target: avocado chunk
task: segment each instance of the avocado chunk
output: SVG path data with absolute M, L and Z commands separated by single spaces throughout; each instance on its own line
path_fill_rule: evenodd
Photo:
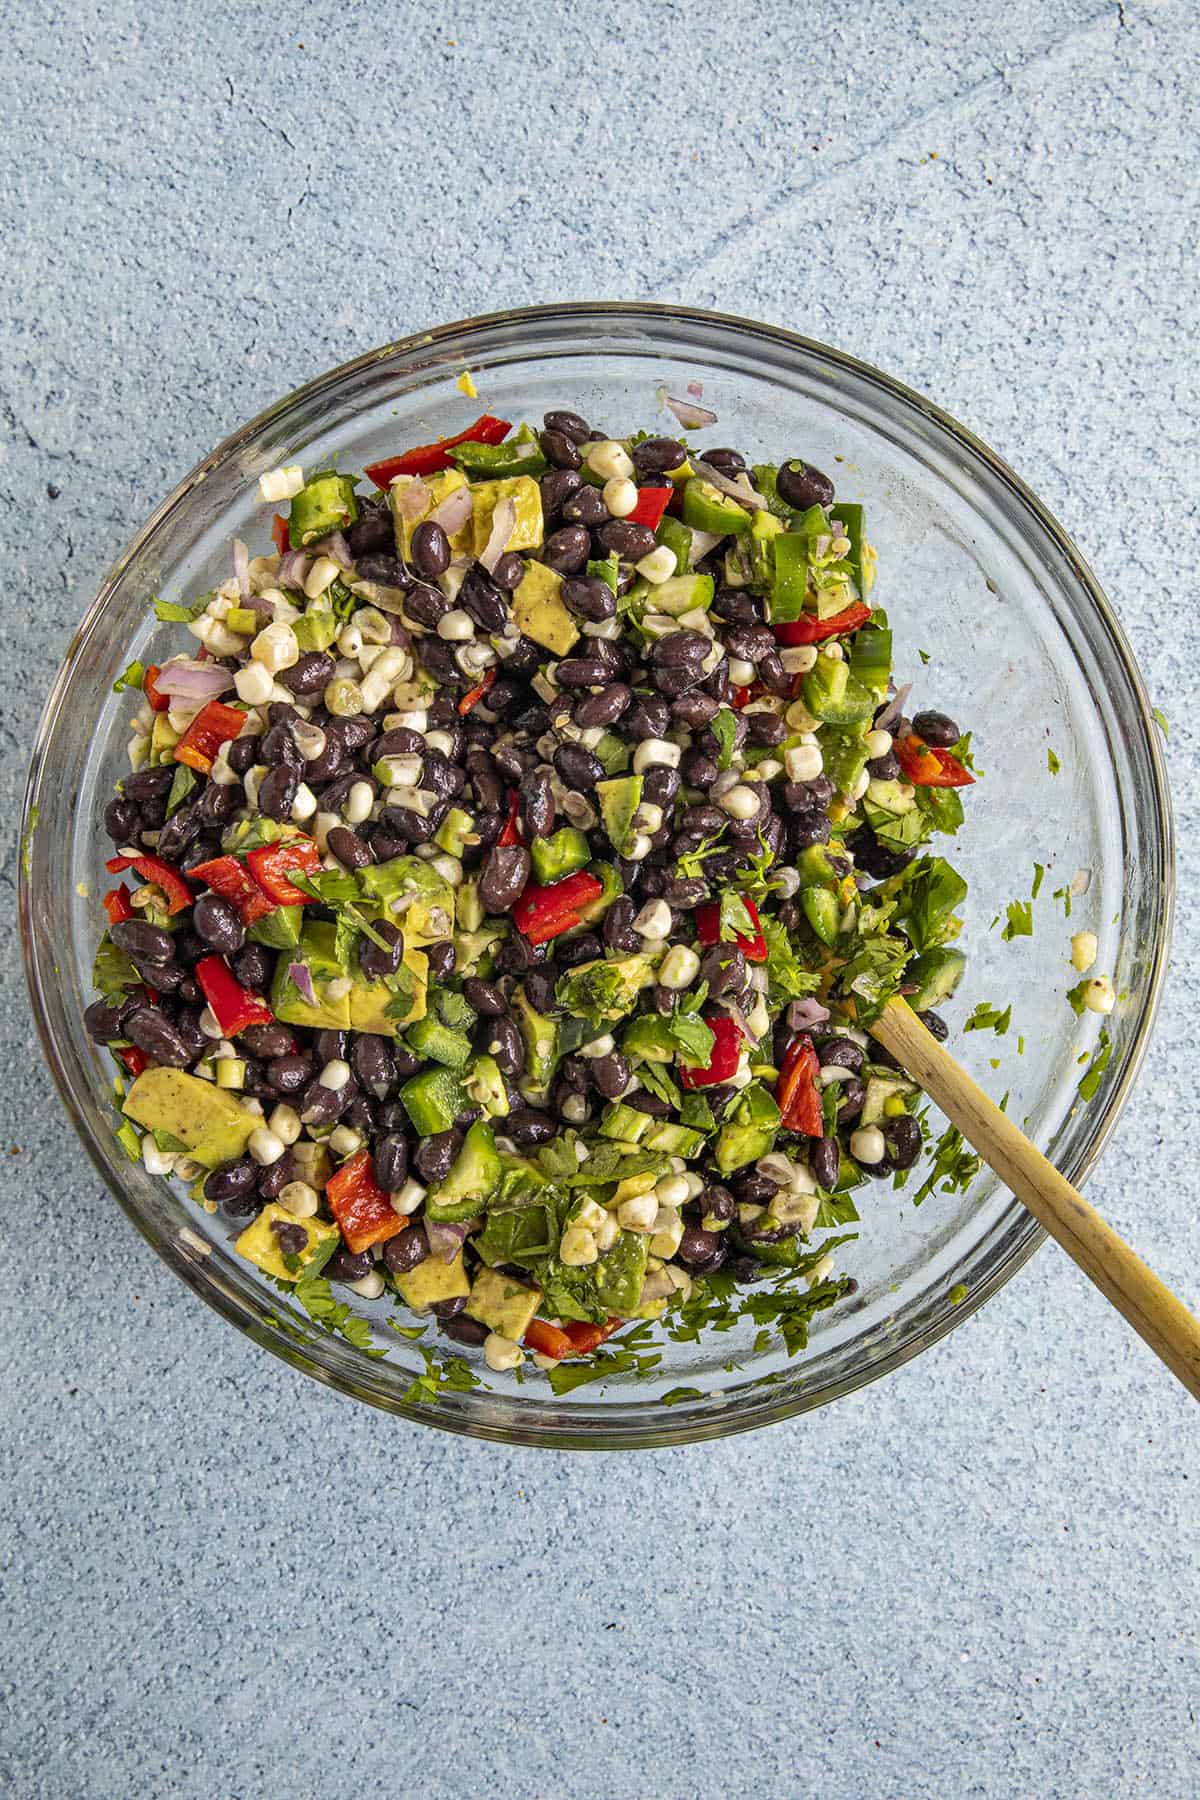
M 392 1037 L 409 1025 L 424 1018 L 426 1012 L 428 988 L 428 959 L 424 951 L 409 946 L 406 941 L 402 965 L 413 978 L 412 1002 L 407 1013 L 401 1018 L 388 1011 L 398 996 L 383 982 L 368 983 L 362 980 L 357 970 L 349 970 L 354 982 L 349 997 L 351 1030 Z
M 134 1080 L 124 1101 L 124 1113 L 146 1129 L 168 1133 L 185 1146 L 190 1156 L 210 1169 L 240 1158 L 252 1131 L 263 1121 L 247 1110 L 228 1091 L 219 1089 L 212 1083 L 174 1068 L 157 1067 L 147 1069 Z
M 626 1319 L 636 1310 L 644 1281 L 648 1259 L 649 1239 L 648 1234 L 621 1231 L 608 1251 L 600 1257 L 593 1269 L 598 1299 L 609 1312 Z
M 542 544 L 544 532 L 540 488 L 532 476 L 522 475 L 507 479 L 474 482 L 471 486 L 473 546 L 475 555 L 479 556 L 488 544 L 496 508 L 505 499 L 511 501 L 515 512 L 515 520 L 504 550 L 513 551 L 536 549 Z
M 626 855 L 636 831 L 635 819 L 642 799 L 643 779 L 642 775 L 633 774 L 608 778 L 597 783 L 596 788 L 603 824 L 617 855 Z
M 531 1003 L 522 984 L 514 991 L 510 1004 L 510 1012 L 519 1028 L 526 1052 L 524 1083 L 533 1094 L 548 1088 L 557 1060 L 557 1046 L 558 1028 L 555 1020 L 538 1012 Z
M 966 966 L 966 959 L 963 953 L 950 947 L 943 946 L 926 949 L 906 971 L 906 979 L 917 982 L 916 991 L 909 996 L 909 1003 L 914 1011 L 925 1011 L 936 1007 L 951 997 L 959 985 Z
M 455 467 L 421 477 L 428 496 L 427 505 L 413 518 L 407 518 L 400 506 L 401 496 L 412 482 L 401 477 L 392 485 L 390 491 L 397 547 L 403 561 L 409 560 L 413 533 L 417 526 L 454 492 L 468 484 L 466 476 Z M 460 554 L 472 552 L 472 523 L 470 515 L 463 526 L 448 538 L 452 552 Z
M 394 1275 L 395 1284 L 406 1304 L 416 1313 L 427 1313 L 435 1303 L 466 1297 L 471 1293 L 471 1286 L 460 1251 L 448 1264 L 431 1255 L 408 1272 Z
M 336 1243 L 340 1238 L 338 1227 L 313 1218 L 298 1220 L 279 1204 L 272 1202 L 265 1206 L 257 1218 L 236 1240 L 235 1247 L 238 1253 L 255 1264 L 267 1274 L 282 1281 L 295 1282 L 305 1266 L 332 1240 Z M 300 1268 L 289 1268 L 274 1227 L 277 1223 L 298 1228 L 307 1232 L 307 1242 L 304 1250 L 293 1253 L 299 1258 Z
M 347 972 L 334 953 L 335 927 L 331 923 L 313 922 L 303 927 L 300 943 L 293 952 L 284 951 L 277 957 L 270 996 L 271 1010 L 280 1022 L 310 1027 L 346 1030 L 350 1029 L 350 991 L 327 993 L 328 985 L 344 979 Z M 310 1004 L 295 983 L 288 969 L 293 963 L 303 963 L 308 970 L 316 999 L 315 1004 Z
M 313 475 L 292 500 L 289 521 L 289 545 L 294 550 L 302 549 L 336 531 L 345 529 L 354 524 L 359 516 L 354 477 L 327 470 Z
M 360 874 L 362 890 L 380 903 L 381 914 L 401 928 L 406 945 L 422 945 L 443 940 L 451 935 L 455 918 L 455 892 L 443 876 L 428 863 L 414 856 L 403 856 L 366 867 Z M 402 898 L 406 904 L 397 911 L 392 903 Z
M 303 908 L 299 905 L 286 905 L 277 908 L 249 926 L 247 935 L 253 941 L 274 949 L 292 949 L 300 942 L 303 926 Z
M 534 562 L 527 565 L 526 572 L 511 599 L 513 620 L 522 633 L 560 658 L 566 656 L 579 639 L 579 627 L 561 596 L 563 578 L 543 564 Z
M 179 741 L 181 734 L 169 724 L 167 713 L 163 711 L 154 713 L 151 734 L 151 754 L 150 759 L 152 763 L 161 763 L 169 759 L 169 754 Z
M 473 1285 L 465 1310 L 468 1316 L 487 1326 L 489 1330 L 517 1342 L 521 1340 L 542 1301 L 542 1291 L 535 1287 L 529 1287 L 493 1269 L 481 1269 Z
M 768 1153 L 772 1148 L 780 1121 L 780 1111 L 773 1097 L 761 1083 L 754 1082 L 742 1092 L 729 1111 L 716 1141 L 714 1160 L 720 1173 L 727 1175 Z

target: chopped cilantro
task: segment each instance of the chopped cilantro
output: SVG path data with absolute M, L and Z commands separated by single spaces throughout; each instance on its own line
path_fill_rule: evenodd
M 928 665 L 930 661 L 930 653 L 923 649 L 918 648 L 917 654 L 923 665 Z
M 722 708 L 710 722 L 709 729 L 717 741 L 719 747 L 718 768 L 723 771 L 728 769 L 732 763 L 737 741 L 737 726 L 735 716 L 730 708 Z
M 1060 760 L 1052 748 L 1047 748 L 1047 766 L 1049 771 L 1052 776 L 1057 776 L 1061 768 Z
M 211 593 L 206 593 L 190 605 L 170 602 L 154 597 L 152 602 L 156 617 L 160 622 L 189 623 L 198 618 L 205 612 L 210 602 L 215 596 Z
M 1012 1011 L 1011 1004 L 1001 1011 L 985 1002 L 978 1002 L 970 1018 L 965 1021 L 963 1029 L 969 1031 L 992 1029 L 996 1035 L 1005 1035 L 1009 1029 Z
M 718 853 L 720 849 L 720 831 L 711 837 L 703 839 L 701 843 L 695 850 L 686 852 L 677 859 L 677 872 L 680 878 L 685 879 L 703 878 L 704 874 L 703 866 L 708 858 Z
M 177 764 L 168 797 L 166 817 L 170 819 L 197 785 L 197 776 L 187 764 Z
M 1017 936 L 1033 936 L 1032 905 L 1026 901 L 1012 901 L 1007 908 L 1007 922 L 1001 934 L 1004 941 L 1010 941 Z
M 946 1193 L 965 1191 L 982 1168 L 981 1158 L 967 1147 L 960 1131 L 949 1124 L 934 1148 L 931 1168 L 921 1186 L 913 1196 L 913 1206 L 918 1206 L 937 1188 Z
M 131 662 L 113 684 L 112 690 L 115 695 L 132 689 L 140 691 L 142 687 L 145 675 L 145 668 L 142 662 L 136 660 Z
M 719 936 L 721 941 L 731 941 L 740 936 L 754 938 L 756 934 L 754 922 L 744 897 L 735 890 L 729 889 L 721 894 L 719 906 Z
M 1085 1009 L 1084 1000 L 1084 995 L 1089 983 L 1089 977 L 1085 976 L 1067 992 L 1066 997 L 1076 1015 L 1080 1017 Z
M 1090 1101 L 1098 1091 L 1103 1074 L 1110 1062 L 1112 1050 L 1112 1042 L 1107 1030 L 1101 1029 L 1097 1047 L 1090 1060 L 1090 1065 L 1078 1084 L 1078 1091 L 1083 1101 Z
M 1043 865 L 1035 861 L 1034 866 L 1034 874 L 1031 889 L 1031 898 L 1036 898 L 1040 890 L 1045 874 L 1045 869 Z
M 1152 716 L 1155 722 L 1163 734 L 1164 738 L 1169 738 L 1169 726 L 1168 721 L 1165 715 L 1158 707 L 1152 708 Z
M 425 1373 L 417 1377 L 401 1398 L 409 1403 L 427 1403 L 437 1400 L 440 1391 L 468 1392 L 480 1384 L 480 1380 L 463 1357 L 444 1356 L 427 1346 L 418 1345 L 425 1367 Z

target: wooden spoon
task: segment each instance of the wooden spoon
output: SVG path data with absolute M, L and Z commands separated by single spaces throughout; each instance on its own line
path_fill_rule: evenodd
M 985 1161 L 1191 1393 L 1200 1400 L 1200 1323 L 980 1088 L 924 1026 L 904 1000 L 892 999 L 869 1030 L 941 1109 Z

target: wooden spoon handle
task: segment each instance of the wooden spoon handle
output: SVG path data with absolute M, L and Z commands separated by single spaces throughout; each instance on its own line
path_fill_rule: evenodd
M 1123 1240 L 991 1100 L 932 1035 L 903 1000 L 892 999 L 870 1031 L 923 1088 L 1007 1186 L 1062 1247 L 1195 1398 L 1200 1399 L 1200 1323 Z

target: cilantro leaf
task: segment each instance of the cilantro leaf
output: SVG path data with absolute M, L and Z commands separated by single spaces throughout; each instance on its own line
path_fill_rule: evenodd
M 113 684 L 112 690 L 115 695 L 131 689 L 141 691 L 145 675 L 145 667 L 141 662 L 136 660 L 131 662 Z
M 760 916 L 760 924 L 767 946 L 768 1003 L 773 1009 L 791 1000 L 805 997 L 815 992 L 820 984 L 820 976 L 804 967 L 785 928 L 777 919 L 765 914 Z
M 197 785 L 197 777 L 193 770 L 185 764 L 179 763 L 176 767 L 171 787 L 168 796 L 166 817 L 170 819 L 184 802 L 188 796 Z
M 720 895 L 719 910 L 719 937 L 721 941 L 731 941 L 741 936 L 753 939 L 756 935 L 755 924 L 743 895 L 732 889 L 727 889 Z
M 695 850 L 686 852 L 678 858 L 676 866 L 678 876 L 682 879 L 704 879 L 704 863 L 712 856 L 719 853 L 721 847 L 720 840 L 723 833 L 723 830 L 703 840 Z
M 206 610 L 210 602 L 214 597 L 214 593 L 206 593 L 190 605 L 168 602 L 156 597 L 152 601 L 156 618 L 162 622 L 189 623 L 201 616 Z
M 964 1024 L 963 1029 L 969 1031 L 991 1029 L 998 1035 L 1005 1035 L 1010 1028 L 1012 1009 L 1011 1004 L 1001 1011 L 985 1002 L 977 1003 L 971 1016 Z
M 733 710 L 724 706 L 710 722 L 709 729 L 717 741 L 719 748 L 718 767 L 722 772 L 731 766 L 737 743 L 737 725 Z
M 1155 707 L 1152 710 L 1152 716 L 1155 722 L 1163 734 L 1164 738 L 1169 738 L 1169 726 L 1168 721 L 1164 713 L 1159 708 Z
M 1027 901 L 1012 901 L 1007 906 L 1007 922 L 1002 931 L 1001 936 L 1004 941 L 1012 941 L 1016 936 L 1033 936 L 1032 904 Z
M 857 1004 L 857 1019 L 860 1024 L 869 1023 L 877 1017 L 889 999 L 897 994 L 905 965 L 911 954 L 911 946 L 903 940 L 884 935 L 865 940 L 843 967 L 838 981 L 843 991 L 854 996 Z
M 711 1061 L 716 1036 L 711 1028 L 698 1014 L 684 1009 L 677 1003 L 673 1013 L 667 1022 L 670 1033 L 678 1049 L 679 1060 L 686 1065 L 706 1068 Z
M 962 1134 L 953 1125 L 949 1125 L 934 1147 L 931 1168 L 921 1186 L 913 1196 L 913 1206 L 919 1206 L 935 1188 L 948 1193 L 966 1190 L 982 1168 L 981 1158 L 966 1147 Z
M 1045 874 L 1045 869 L 1043 865 L 1035 861 L 1034 866 L 1034 874 L 1031 889 L 1031 898 L 1036 898 L 1040 890 Z
M 1107 1029 L 1101 1029 L 1097 1049 L 1092 1055 L 1088 1069 L 1078 1084 L 1078 1092 L 1083 1100 L 1090 1101 L 1098 1091 L 1102 1076 L 1111 1059 L 1113 1045 Z
M 1052 776 L 1057 776 L 1061 769 L 1061 764 L 1060 760 L 1052 748 L 1047 748 L 1047 765 L 1049 772 Z

